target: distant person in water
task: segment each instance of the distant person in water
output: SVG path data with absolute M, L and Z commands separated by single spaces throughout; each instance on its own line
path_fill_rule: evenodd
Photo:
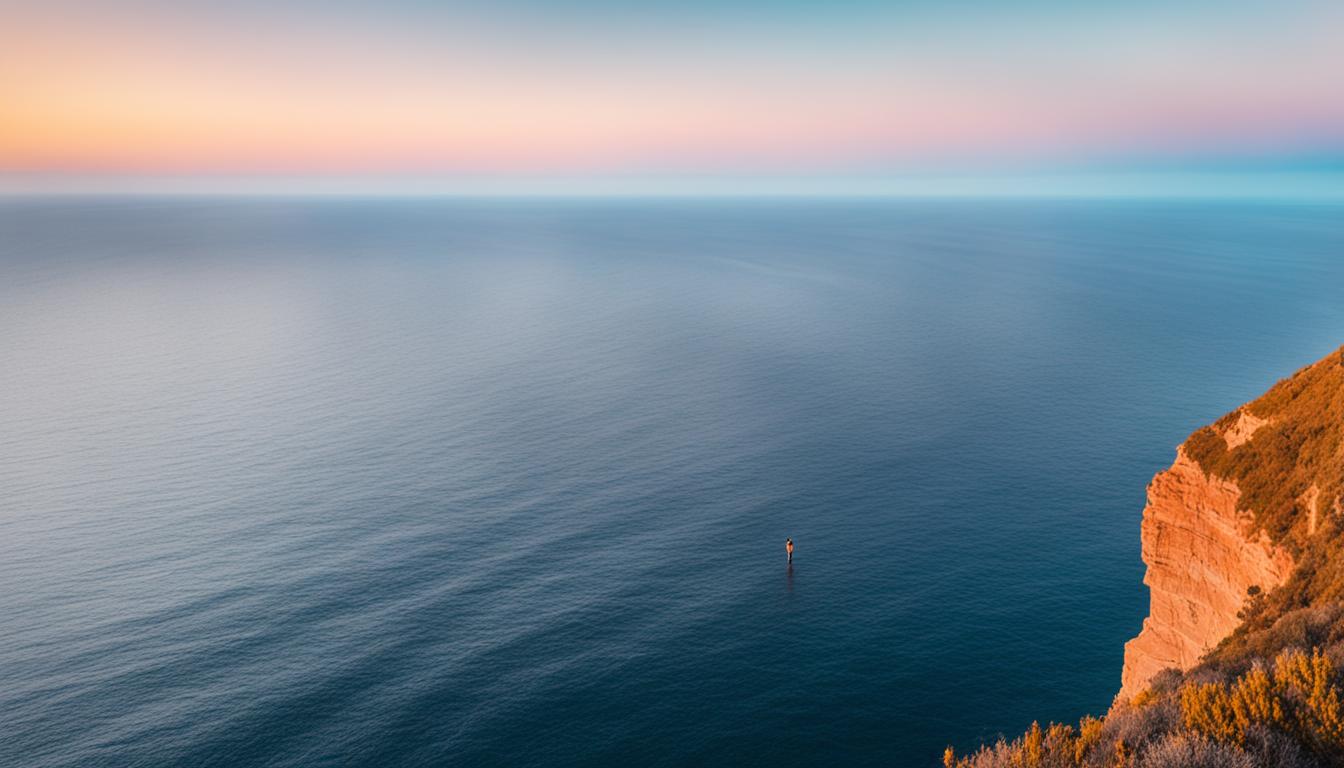
M 788 562 L 792 562 L 793 553 L 794 549 L 794 545 L 791 538 L 786 538 L 786 548 L 787 558 Z

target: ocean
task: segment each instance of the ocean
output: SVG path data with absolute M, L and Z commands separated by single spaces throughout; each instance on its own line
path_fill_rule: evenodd
M 935 766 L 948 743 L 962 750 L 1040 722 L 1104 712 L 1119 687 L 1123 647 L 1147 613 L 1138 535 L 1146 485 L 1187 434 L 1344 343 L 1344 207 L 1273 202 L 972 200 L 721 200 L 9 197 L 0 201 L 0 758 L 4 766 Z

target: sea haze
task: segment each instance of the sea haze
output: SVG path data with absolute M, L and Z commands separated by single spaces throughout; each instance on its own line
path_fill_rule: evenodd
M 1137 632 L 1146 607 L 1138 540 L 1145 485 L 1188 433 L 1344 342 L 1344 208 L 1263 203 L 716 201 L 8 198 L 0 210 L 0 764 L 18 766 L 421 766 L 935 765 L 945 744 L 966 748 L 1041 721 L 1104 711 L 1119 686 L 1123 642 Z M 794 567 L 785 566 L 784 538 L 798 543 Z

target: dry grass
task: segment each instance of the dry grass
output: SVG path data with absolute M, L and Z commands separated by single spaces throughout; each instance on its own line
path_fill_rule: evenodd
M 1001 740 L 960 758 L 949 748 L 943 757 L 946 768 L 1191 768 L 1305 768 L 1344 765 L 1344 678 L 1334 660 L 1344 654 L 1344 643 L 1328 648 L 1282 650 L 1271 660 L 1257 659 L 1241 673 L 1230 673 L 1212 661 L 1186 674 L 1167 672 L 1151 688 L 1130 702 L 1118 702 L 1104 719 L 1084 718 L 1077 727 L 1055 723 L 1043 728 L 1035 723 L 1021 738 Z M 1344 618 L 1344 605 L 1336 606 L 1333 615 Z

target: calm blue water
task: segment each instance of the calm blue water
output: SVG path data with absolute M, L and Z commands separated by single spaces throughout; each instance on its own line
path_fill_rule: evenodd
M 947 742 L 963 747 L 1042 721 L 1104 710 L 1118 687 L 1123 645 L 1146 611 L 1137 529 L 1146 483 L 1186 434 L 1344 342 L 1344 208 L 1266 204 L 974 202 L 520 202 L 104 199 L 0 202 L 0 764 L 28 766 L 457 766 L 934 765 Z M 799 547 L 790 571 L 781 546 L 789 535 Z

